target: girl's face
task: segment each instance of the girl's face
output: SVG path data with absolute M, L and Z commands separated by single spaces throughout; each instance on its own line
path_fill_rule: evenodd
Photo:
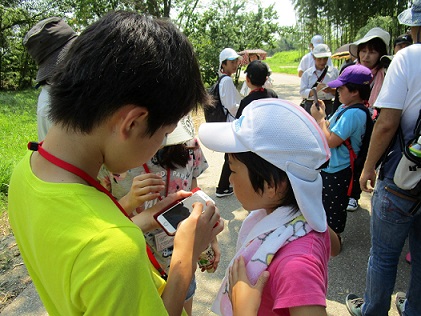
M 264 194 L 261 195 L 255 191 L 251 183 L 246 165 L 241 162 L 231 155 L 229 155 L 229 165 L 232 172 L 229 179 L 233 187 L 234 193 L 242 205 L 244 209 L 250 211 L 258 209 L 266 208 L 266 204 Z
M 359 51 L 359 61 L 361 65 L 368 67 L 366 68 L 372 69 L 376 67 L 380 58 L 380 54 L 377 50 L 370 49 L 366 46 Z

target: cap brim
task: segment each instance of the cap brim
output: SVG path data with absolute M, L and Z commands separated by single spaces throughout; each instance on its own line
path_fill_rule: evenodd
M 331 57 L 332 54 L 330 53 L 325 53 L 321 54 L 314 54 L 312 55 L 316 58 L 322 58 Z
M 237 57 L 230 57 L 225 60 L 233 60 L 241 58 L 242 57 L 238 55 Z
M 234 122 L 221 123 L 204 123 L 200 125 L 198 133 L 199 138 L 203 145 L 208 148 L 215 151 L 227 153 L 246 152 L 251 150 L 246 147 L 235 137 L 234 129 Z
M 340 86 L 344 85 L 344 81 L 343 83 L 340 79 L 336 79 L 336 80 L 331 81 L 326 84 L 331 88 L 336 88 Z

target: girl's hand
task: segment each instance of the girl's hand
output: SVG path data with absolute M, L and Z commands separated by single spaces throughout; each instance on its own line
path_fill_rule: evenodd
M 133 212 L 136 208 L 142 206 L 147 201 L 154 200 L 160 196 L 160 191 L 164 190 L 165 186 L 165 182 L 162 180 L 161 176 L 150 173 L 139 175 L 134 178 L 129 192 L 119 200 L 119 202 L 125 210 L 129 213 Z
M 216 271 L 218 267 L 220 260 L 221 254 L 219 244 L 217 240 L 217 237 L 215 237 L 211 242 L 211 247 L 214 252 L 214 260 L 213 265 L 212 267 L 214 271 Z M 206 270 L 205 268 L 201 268 L 201 272 L 207 271 Z
M 261 297 L 263 289 L 269 277 L 269 272 L 265 271 L 262 273 L 254 286 L 250 282 L 247 276 L 246 269 L 243 257 L 240 257 L 235 260 L 229 272 L 229 297 L 231 301 L 233 309 L 233 315 L 257 315 L 258 310 L 261 302 Z

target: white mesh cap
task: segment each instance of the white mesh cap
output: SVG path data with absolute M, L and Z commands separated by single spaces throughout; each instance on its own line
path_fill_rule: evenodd
M 175 145 L 184 143 L 194 138 L 195 133 L 194 128 L 194 126 L 190 115 L 189 114 L 185 116 L 178 122 L 176 127 L 173 132 L 170 133 L 164 140 L 162 145 L 165 146 Z
M 330 157 L 330 151 L 325 136 L 314 119 L 304 109 L 290 102 L 278 99 L 260 99 L 249 104 L 244 110 L 241 117 L 233 122 L 227 123 L 203 123 L 199 129 L 199 137 L 204 146 L 216 151 L 228 153 L 253 152 L 282 170 L 286 172 L 291 184 L 298 206 L 311 227 L 317 231 L 322 232 L 327 229 L 326 217 L 322 202 L 322 180 L 320 174 L 320 168 Z

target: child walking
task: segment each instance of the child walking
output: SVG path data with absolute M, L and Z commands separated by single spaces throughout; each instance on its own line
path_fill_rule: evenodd
M 311 109 L 311 113 L 323 131 L 328 144 L 331 149 L 332 156 L 328 166 L 322 170 L 323 184 L 323 202 L 327 215 L 328 224 L 338 236 L 342 243 L 341 235 L 345 228 L 347 215 L 348 198 L 352 190 L 350 186 L 352 182 L 351 154 L 345 142 L 348 140 L 355 155 L 359 155 L 367 125 L 367 110 L 364 105 L 367 101 L 370 95 L 370 83 L 372 79 L 372 75 L 370 69 L 362 65 L 357 64 L 347 67 L 337 79 L 328 83 L 329 88 L 337 88 L 340 100 L 342 104 L 332 116 L 328 120 L 324 120 L 326 116 L 324 103 L 320 100 L 321 105 L 318 111 L 314 104 Z
M 325 213 L 322 202 L 322 181 L 319 170 L 331 156 L 326 139 L 314 119 L 303 109 L 286 101 L 274 99 L 261 99 L 251 103 L 245 108 L 241 117 L 231 123 L 207 123 L 200 126 L 199 137 L 204 145 L 213 150 L 228 153 L 231 172 L 230 180 L 235 194 L 245 210 L 250 211 L 238 234 L 237 252 L 230 264 L 211 310 L 220 315 L 232 315 L 236 312 L 232 307 L 229 295 L 234 284 L 229 284 L 229 270 L 235 271 L 237 263 L 244 261 L 251 284 L 255 284 L 264 271 L 269 271 L 270 275 L 263 292 L 258 315 L 289 315 L 293 309 L 295 315 L 326 315 L 327 265 L 330 254 L 330 240 Z

